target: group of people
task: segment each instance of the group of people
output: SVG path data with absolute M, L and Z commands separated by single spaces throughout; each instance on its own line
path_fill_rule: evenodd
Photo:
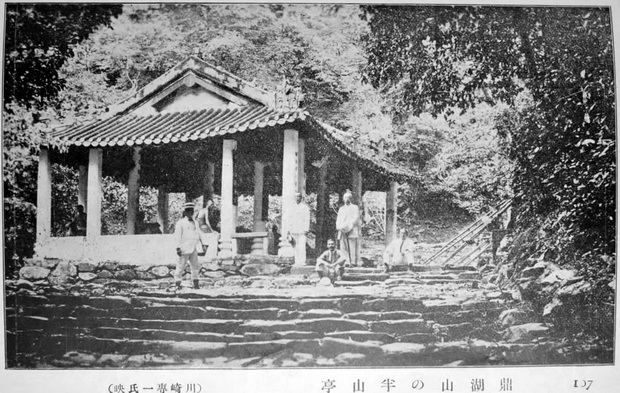
M 361 233 L 361 217 L 359 207 L 352 203 L 352 193 L 348 191 L 343 194 L 343 205 L 339 208 L 336 221 L 336 230 L 337 238 L 340 247 L 336 250 L 336 239 L 330 238 L 327 242 L 327 250 L 320 255 L 316 261 L 315 270 L 320 278 L 327 277 L 332 281 L 341 279 L 344 272 L 345 267 L 354 267 L 360 265 L 360 247 L 359 240 Z M 293 218 L 289 234 L 291 243 L 295 249 L 295 264 L 305 264 L 306 258 L 306 235 L 309 230 L 310 214 L 309 208 L 303 202 L 301 194 L 296 193 L 296 204 L 293 210 Z M 397 237 L 387 246 L 383 254 L 383 268 L 387 271 L 393 271 L 407 268 L 409 264 L 413 262 L 414 241 L 409 237 L 405 228 L 399 230 Z
M 327 240 L 327 250 L 316 259 L 315 270 L 320 278 L 327 277 L 333 282 L 342 278 L 345 268 L 359 266 L 359 240 L 361 233 L 361 217 L 359 207 L 352 203 L 352 195 L 348 190 L 343 196 L 344 205 L 339 208 L 336 221 L 336 239 L 332 238 Z M 193 203 L 186 203 L 183 207 L 183 217 L 175 224 L 175 233 L 177 245 L 176 252 L 179 257 L 174 274 L 175 285 L 180 288 L 185 265 L 189 262 L 191 270 L 191 277 L 194 288 L 199 288 L 198 272 L 200 268 L 197 257 L 205 254 L 209 246 L 208 236 L 215 233 L 209 221 L 209 210 L 213 203 L 209 199 L 204 208 L 195 213 Z M 306 245 L 307 235 L 310 229 L 310 209 L 304 201 L 301 193 L 295 193 L 295 203 L 291 209 L 285 237 L 294 249 L 295 265 L 301 265 L 306 264 Z M 414 243 L 405 229 L 401 229 L 395 239 L 388 245 L 383 254 L 383 266 L 386 271 L 392 271 L 407 267 L 413 260 L 413 251 Z M 336 240 L 340 243 L 337 249 Z

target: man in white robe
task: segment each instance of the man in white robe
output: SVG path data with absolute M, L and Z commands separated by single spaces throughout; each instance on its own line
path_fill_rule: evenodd
M 289 234 L 292 239 L 292 245 L 294 249 L 295 265 L 305 265 L 306 261 L 306 244 L 307 234 L 310 228 L 310 210 L 307 204 L 303 201 L 302 194 L 298 192 L 295 195 L 295 199 L 296 203 L 291 207 L 291 218 L 289 222 Z
M 339 209 L 336 222 L 336 228 L 338 232 L 338 236 L 340 243 L 340 248 L 349 258 L 350 264 L 357 267 L 359 259 L 359 238 L 361 234 L 361 223 L 360 212 L 358 206 L 351 203 L 352 194 L 348 191 L 343 195 L 344 205 Z
M 383 254 L 383 263 L 386 271 L 390 271 L 407 270 L 409 264 L 414 263 L 414 258 L 413 253 L 415 245 L 414 241 L 408 237 L 407 229 L 403 228 L 399 230 L 398 235 L 386 248 Z

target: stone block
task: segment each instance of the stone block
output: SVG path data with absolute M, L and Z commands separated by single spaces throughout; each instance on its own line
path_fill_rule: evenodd
M 37 266 L 41 267 L 43 263 L 43 259 L 39 258 L 25 258 L 24 260 L 25 266 Z
M 201 273 L 203 277 L 206 277 L 214 279 L 221 279 L 225 277 L 227 275 L 222 271 L 212 271 L 209 270 L 201 272 Z
M 313 266 L 292 266 L 290 271 L 289 274 L 294 275 L 304 275 L 309 276 L 315 274 L 315 267 Z
M 27 266 L 21 268 L 19 272 L 20 278 L 27 280 L 35 280 L 44 279 L 48 277 L 50 273 L 50 269 L 45 268 L 37 266 Z
M 335 318 L 322 318 L 318 319 L 300 320 L 296 321 L 296 330 L 304 330 L 313 331 L 321 333 L 340 331 L 368 330 L 368 324 L 366 321 Z
M 310 310 L 304 311 L 300 314 L 299 318 L 304 319 L 329 318 L 337 318 L 342 316 L 342 312 L 332 309 L 314 309 Z
M 291 340 L 276 340 L 274 341 L 261 341 L 255 342 L 233 343 L 228 344 L 225 353 L 226 356 L 237 358 L 245 358 L 257 356 L 264 357 L 286 349 Z
M 227 345 L 232 345 L 236 343 L 229 344 L 216 342 L 198 342 L 182 341 L 180 342 L 169 342 L 159 346 L 162 353 L 169 355 L 175 355 L 185 357 L 192 357 L 196 358 L 203 357 L 212 357 L 221 356 L 226 349 Z
M 307 298 L 305 299 L 300 299 L 299 304 L 299 310 L 304 311 L 315 309 L 339 309 L 339 298 Z
M 170 269 L 167 268 L 169 267 L 163 266 L 155 266 L 150 269 L 150 273 L 156 276 L 156 277 L 163 278 L 170 276 Z
M 412 333 L 426 333 L 430 331 L 430 329 L 427 324 L 423 319 L 407 319 L 405 320 L 379 321 L 371 322 L 371 330 L 375 332 L 381 332 L 400 335 Z
M 437 341 L 437 338 L 431 334 L 427 333 L 412 333 L 410 334 L 404 334 L 399 337 L 400 342 L 407 343 L 427 344 L 433 342 Z
M 43 260 L 41 260 L 41 262 L 40 266 L 46 268 L 52 269 L 56 267 L 62 260 L 55 258 L 43 258 Z
M 159 278 L 147 271 L 136 270 L 135 273 L 137 277 L 137 279 L 144 280 L 151 280 Z
M 107 270 L 102 270 L 97 273 L 97 277 L 100 279 L 110 279 L 114 278 L 114 274 Z
M 254 276 L 275 275 L 280 273 L 281 269 L 278 265 L 269 263 L 250 263 L 243 266 L 240 270 L 241 273 L 247 276 Z
M 255 299 L 247 299 L 239 305 L 244 309 L 249 309 L 272 308 L 276 308 L 288 310 L 295 310 L 299 308 L 299 301 L 293 299 L 261 298 Z
M 96 270 L 96 266 L 94 263 L 88 262 L 78 262 L 77 264 L 77 268 L 78 272 L 93 272 Z
M 516 325 L 520 325 L 531 322 L 535 322 L 534 318 L 528 313 L 522 310 L 518 309 L 508 309 L 510 310 L 505 310 L 500 314 L 499 319 L 500 322 L 503 327 L 513 326 Z
M 422 344 L 409 342 L 400 342 L 396 343 L 392 343 L 383 345 L 381 347 L 384 353 L 392 355 L 397 354 L 421 354 L 426 350 L 426 346 Z
M 329 332 L 325 333 L 325 337 L 337 338 L 356 341 L 359 342 L 372 341 L 384 343 L 391 343 L 395 341 L 395 337 L 389 334 L 365 331 L 344 331 L 340 332 Z
M 123 280 L 128 281 L 133 280 L 137 278 L 137 276 L 136 272 L 132 269 L 123 269 L 119 270 L 114 273 L 114 277 L 119 280 Z
M 98 275 L 92 272 L 79 272 L 78 275 L 79 279 L 86 282 L 92 281 L 98 277 Z
M 93 297 L 86 299 L 84 299 L 84 303 L 96 308 L 105 309 L 103 310 L 119 309 L 132 308 L 130 299 L 122 296 L 109 296 L 105 297 Z
M 448 334 L 451 339 L 459 339 L 464 337 L 471 333 L 474 328 L 472 324 L 468 322 L 464 322 L 462 323 L 449 325 L 445 325 L 445 328 L 447 328 Z
M 65 354 L 62 358 L 62 360 L 71 362 L 74 367 L 88 367 L 93 365 L 97 361 L 97 357 L 92 354 L 73 351 Z
M 128 358 L 128 355 L 116 354 L 104 354 L 96 361 L 96 365 L 99 366 L 104 367 L 119 368 L 124 361 Z
M 352 353 L 349 352 L 340 354 L 334 358 L 336 365 L 343 366 L 354 366 L 365 359 L 366 359 L 367 355 L 360 353 Z
M 542 323 L 526 323 L 528 324 L 516 325 L 512 326 L 507 329 L 504 335 L 505 340 L 512 343 L 527 342 L 531 341 L 536 338 L 543 336 L 548 332 L 549 328 Z
M 416 264 L 410 264 L 409 266 L 409 270 L 415 272 L 435 272 L 442 271 L 443 267 L 440 265 L 436 265 Z
M 295 352 L 307 352 L 328 358 L 334 358 L 344 353 L 359 353 L 368 356 L 375 356 L 382 353 L 381 342 L 373 341 L 358 342 L 346 339 L 326 337 L 326 338 L 316 340 L 294 341 L 288 346 Z

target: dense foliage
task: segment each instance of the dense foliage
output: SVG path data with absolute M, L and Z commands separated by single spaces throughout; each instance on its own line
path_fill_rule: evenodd
M 515 99 L 525 91 L 532 95 L 531 105 L 505 112 L 497 129 L 507 138 L 510 156 L 516 161 L 514 185 L 523 225 L 538 217 L 561 212 L 557 219 L 572 229 L 580 244 L 608 253 L 615 249 L 615 163 L 613 71 L 610 17 L 608 10 L 572 8 L 447 7 L 366 7 L 365 11 L 372 31 L 365 37 L 369 55 L 368 78 L 377 87 L 388 86 L 397 98 L 395 102 L 403 110 L 418 113 L 426 109 L 438 114 L 455 107 L 467 109 L 484 102 L 515 104 Z
M 8 4 L 6 12 L 6 31 L 4 65 L 5 72 L 4 85 L 4 104 L 15 102 L 31 105 L 45 105 L 49 99 L 55 97 L 64 86 L 65 82 L 57 72 L 67 59 L 73 55 L 73 46 L 86 38 L 101 25 L 109 25 L 112 18 L 121 13 L 121 5 L 51 4 Z
M 504 139 L 509 158 L 514 161 L 513 187 L 517 211 L 518 237 L 512 252 L 513 262 L 522 263 L 539 258 L 578 269 L 592 285 L 591 295 L 582 306 L 586 309 L 591 306 L 602 307 L 613 303 L 613 290 L 609 284 L 614 280 L 616 187 L 614 82 L 610 16 L 609 9 L 567 7 L 394 7 L 364 6 L 365 17 L 370 23 L 370 32 L 365 38 L 368 60 L 367 77 L 374 86 L 389 91 L 398 112 L 419 114 L 425 110 L 448 117 L 458 110 L 467 110 L 485 103 L 510 105 L 495 119 L 497 134 Z
M 4 258 L 9 269 L 18 256 L 25 257 L 32 254 L 35 233 L 36 169 L 38 148 L 42 144 L 57 145 L 46 136 L 45 132 L 52 124 L 72 115 L 70 105 L 62 96 L 68 83 L 59 71 L 74 53 L 73 47 L 102 25 L 109 25 L 112 18 L 121 12 L 121 5 L 43 4 L 25 4 L 7 4 L 6 9 L 4 53 L 3 136 L 4 245 Z M 92 92 L 86 88 L 85 93 L 76 101 L 88 104 L 87 94 Z

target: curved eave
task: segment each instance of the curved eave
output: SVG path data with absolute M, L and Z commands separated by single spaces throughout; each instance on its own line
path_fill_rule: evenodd
M 323 137 L 326 141 L 332 145 L 340 152 L 346 156 L 372 171 L 379 173 L 395 181 L 404 182 L 414 180 L 417 178 L 415 173 L 399 166 L 384 158 L 379 158 L 368 155 L 360 154 L 352 149 L 344 142 L 334 135 L 341 130 L 339 130 L 329 125 L 312 118 L 309 115 L 304 122 L 308 124 Z
M 51 136 L 56 138 L 62 143 L 72 146 L 92 147 L 156 145 L 201 140 L 219 136 L 290 123 L 306 118 L 306 113 L 300 110 L 284 112 L 278 112 L 265 107 L 247 107 L 238 109 L 212 109 L 142 116 L 127 114 L 72 127 L 53 130 Z

